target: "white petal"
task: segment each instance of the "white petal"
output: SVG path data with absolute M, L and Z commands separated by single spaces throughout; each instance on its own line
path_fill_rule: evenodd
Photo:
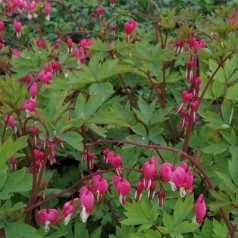
M 185 187 L 180 187 L 180 196 L 183 197 L 187 194 L 184 188 Z
M 84 224 L 87 220 L 90 214 L 87 213 L 85 208 L 84 206 L 80 214 L 80 216 L 83 223 L 84 221 Z
M 70 219 L 70 218 L 72 214 L 70 214 L 66 216 L 64 220 L 64 225 L 67 225 L 69 223 Z
M 172 191 L 176 191 L 177 189 L 176 185 L 171 181 L 169 183 L 171 186 Z
M 49 226 L 50 222 L 48 221 L 45 222 L 44 231 L 47 232 L 49 231 Z

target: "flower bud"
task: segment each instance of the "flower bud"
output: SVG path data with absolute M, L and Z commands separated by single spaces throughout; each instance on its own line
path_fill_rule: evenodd
M 196 203 L 194 206 L 195 217 L 194 218 L 195 222 L 199 223 L 199 224 L 203 222 L 205 216 L 207 211 L 206 204 L 204 200 L 204 195 L 202 194 L 200 194 Z

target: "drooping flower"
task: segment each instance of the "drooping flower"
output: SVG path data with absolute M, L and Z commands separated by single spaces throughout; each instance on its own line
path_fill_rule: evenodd
M 197 200 L 196 204 L 194 206 L 194 210 L 195 214 L 194 221 L 200 224 L 203 222 L 204 218 L 206 215 L 207 209 L 206 204 L 204 200 L 204 195 L 202 194 L 201 193 Z
M 130 183 L 126 180 L 116 175 L 114 177 L 113 175 L 112 181 L 119 195 L 119 200 L 122 205 L 124 205 L 126 201 L 126 195 L 130 192 L 131 188 L 131 187 Z
M 28 100 L 24 99 L 23 101 L 23 105 L 21 109 L 24 111 L 28 112 L 26 113 L 34 111 L 36 107 L 36 102 L 33 100 L 32 99 Z
M 112 166 L 113 167 L 115 168 L 118 176 L 122 176 L 121 163 L 122 165 L 122 159 L 120 155 L 114 152 L 109 151 L 106 155 L 107 159 L 107 160 Z
M 35 44 L 40 48 L 44 48 L 45 47 L 45 43 L 43 39 L 39 39 L 35 41 Z
M 158 193 L 158 198 L 159 206 L 161 207 L 163 204 L 165 197 L 165 192 L 163 188 L 160 188 L 159 192 Z
M 72 41 L 71 37 L 68 36 L 67 39 L 68 52 L 69 54 L 72 53 L 73 39 Z
M 111 33 L 114 38 L 116 35 L 116 24 L 113 24 L 111 28 Z
M 175 45 L 175 49 L 178 54 L 181 54 L 183 51 L 185 42 L 181 39 L 180 39 L 176 41 L 174 45 Z
M 127 35 L 126 40 L 129 41 L 131 33 L 134 31 L 137 25 L 137 22 L 133 20 L 129 21 L 124 24 L 124 30 L 126 34 Z
M 46 16 L 46 20 L 49 21 L 50 19 L 51 10 L 51 6 L 49 4 L 45 6 L 44 11 L 44 12 Z
M 80 216 L 83 222 L 86 222 L 89 216 L 92 211 L 94 203 L 94 198 L 93 193 L 89 190 L 87 186 L 83 186 L 80 190 L 79 197 L 80 204 L 82 208 L 82 210 L 80 214 Z
M 179 113 L 185 103 L 190 102 L 193 98 L 194 95 L 192 95 L 194 94 L 185 90 L 182 92 L 182 103 L 177 110 L 177 113 Z
M 35 82 L 31 84 L 29 88 L 29 92 L 32 100 L 35 100 L 38 93 L 38 84 Z
M 44 160 L 45 154 L 41 151 L 37 149 L 34 149 L 33 151 L 35 162 L 36 168 L 39 173 L 39 170 L 41 167 Z
M 185 173 L 184 169 L 179 166 L 177 167 L 175 167 L 172 172 L 171 176 L 171 180 L 170 182 L 172 190 L 175 191 L 179 188 L 183 186 L 184 179 L 185 177 Z
M 151 184 L 152 181 L 155 175 L 157 163 L 157 158 L 153 156 L 154 157 L 151 157 L 150 161 L 145 163 L 144 163 L 142 171 L 144 176 L 145 189 L 146 189 L 150 188 Z
M 36 147 L 38 143 L 37 139 L 37 135 L 39 134 L 39 128 L 38 127 L 34 125 L 34 127 L 33 125 L 30 129 L 30 132 L 33 136 L 34 140 L 34 144 Z
M 171 180 L 171 175 L 174 168 L 173 165 L 172 165 L 169 163 L 166 162 L 162 164 L 159 171 L 160 176 L 163 180 L 165 182 L 170 182 Z
M 61 69 L 61 63 L 58 61 L 56 61 L 52 63 L 53 72 L 55 72 L 57 76 L 59 76 Z
M 116 0 L 110 0 L 110 7 L 113 8 L 114 8 Z
M 104 7 L 103 6 L 99 6 L 95 11 L 96 15 L 98 14 L 101 21 L 102 16 L 104 12 Z
M 49 225 L 52 224 L 57 224 L 59 221 L 59 214 L 57 210 L 55 209 L 43 209 L 39 211 L 38 212 L 36 215 L 36 220 L 41 224 L 45 224 L 44 231 L 45 229 L 45 232 L 49 231 Z
M 15 171 L 17 167 L 16 166 L 17 158 L 15 157 L 11 157 L 10 161 L 11 165 L 11 170 L 14 171 Z
M 37 3 L 35 2 L 28 2 L 30 1 L 26 2 L 25 6 L 26 8 L 26 12 L 27 10 L 28 15 L 27 15 L 29 20 L 31 20 L 34 15 L 34 18 L 37 18 L 38 16 L 38 15 L 35 10 L 36 10 L 37 6 Z
M 69 201 L 64 204 L 62 214 L 62 218 L 64 218 L 64 223 L 66 226 L 69 222 L 72 215 L 73 214 L 75 213 L 76 209 L 75 203 L 77 203 L 79 199 L 77 198 L 74 199 Z
M 4 46 L 4 45 L 1 41 L 0 44 L 0 52 L 1 50 Z
M 46 71 L 40 70 L 38 73 L 38 77 L 40 81 L 44 84 L 47 84 L 52 80 L 53 76 L 52 72 L 48 71 Z
M 7 114 L 6 113 L 4 120 L 5 118 L 5 124 L 6 122 L 7 126 L 11 127 L 14 132 L 15 132 L 16 134 L 17 130 L 16 124 L 14 119 L 11 115 Z
M 15 19 L 14 19 L 13 23 L 14 25 L 14 29 L 16 33 L 17 37 L 17 38 L 21 38 L 21 29 L 22 27 L 21 22 L 20 22 Z
M 0 34 L 4 29 L 4 22 L 2 21 L 0 21 Z
M 157 180 L 152 180 L 151 185 L 148 191 L 148 199 L 151 200 L 152 200 L 155 195 L 156 181 Z
M 17 49 L 13 49 L 12 52 L 12 56 L 17 57 L 21 55 L 21 51 Z
M 92 178 L 94 190 L 97 192 L 97 201 L 100 202 L 101 202 L 102 198 L 102 196 L 106 191 L 107 193 L 108 187 L 108 182 L 103 178 L 99 175 L 94 175 Z
M 136 187 L 135 198 L 136 202 L 139 202 L 141 199 L 143 190 L 145 189 L 144 180 L 142 179 L 140 179 L 137 184 Z

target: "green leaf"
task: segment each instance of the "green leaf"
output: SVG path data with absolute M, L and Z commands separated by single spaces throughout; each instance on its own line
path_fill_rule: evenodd
M 218 192 L 214 190 L 210 190 L 211 195 L 217 200 L 224 201 L 225 202 L 230 201 L 230 199 L 227 194 L 223 193 L 224 192 L 218 191 Z
M 168 215 L 168 213 L 164 212 L 163 215 L 163 223 L 166 228 L 168 228 L 169 232 L 171 232 L 173 228 L 174 225 L 173 218 L 172 216 Z
M 204 225 L 203 225 L 201 233 L 203 238 L 212 238 L 212 231 L 213 227 L 212 223 L 209 219 L 205 219 Z
M 224 224 L 219 223 L 218 221 L 214 219 L 213 222 L 213 231 L 215 236 L 212 237 L 217 238 L 223 238 L 228 236 L 228 230 L 226 225 Z
M 85 237 L 86 223 L 79 222 L 75 222 L 74 234 L 74 238 L 82 237 L 83 238 Z
M 226 99 L 231 100 L 238 100 L 238 83 L 233 84 L 235 85 L 229 87 L 226 92 Z
M 92 95 L 91 95 L 86 104 L 84 114 L 86 118 L 87 118 L 93 115 L 104 102 L 108 99 L 110 95 L 106 94 L 94 94 Z
M 174 232 L 181 233 L 181 234 L 186 233 L 192 232 L 197 229 L 200 225 L 195 223 L 189 223 L 188 221 L 184 221 L 182 222 L 175 226 L 177 227 L 174 228 Z
M 4 164 L 20 150 L 26 147 L 27 146 L 27 142 L 28 136 L 21 136 L 23 137 L 19 137 L 14 143 L 11 137 L 8 138 L 5 142 L 0 149 L 0 164 Z
M 71 146 L 77 150 L 82 151 L 83 147 L 83 145 L 81 141 L 83 140 L 82 136 L 78 133 L 74 131 L 70 131 L 68 132 L 58 136 L 58 138 L 67 143 Z
M 168 228 L 166 227 L 159 226 L 157 229 L 163 234 L 169 234 L 170 232 Z
M 217 141 L 217 142 L 208 146 L 203 149 L 203 151 L 204 153 L 213 154 L 215 155 L 220 154 L 225 151 L 229 149 L 229 145 L 227 143 L 220 141 L 222 142 Z
M 3 186 L 2 190 L 0 194 L 0 200 L 5 200 L 9 198 L 11 193 L 19 193 L 23 192 L 30 191 L 30 190 L 32 186 L 32 174 L 30 174 L 26 173 L 25 167 L 21 169 L 16 171 L 10 174 L 9 175 L 6 180 Z
M 219 125 L 217 126 L 221 126 L 225 123 L 224 122 L 220 117 L 219 114 L 211 111 L 203 110 L 201 110 L 199 111 L 200 117 L 201 115 L 206 122 L 210 122 L 212 124 Z
M 85 97 L 81 94 L 80 93 L 76 101 L 75 110 L 75 114 L 77 119 L 82 118 L 84 121 L 85 117 L 84 114 L 86 103 Z
M 230 175 L 234 183 L 238 186 L 238 179 L 237 181 L 238 173 L 238 152 L 234 153 L 233 152 L 231 160 L 228 161 L 228 167 Z
M 6 237 L 7 238 L 19 237 L 26 238 L 42 238 L 42 236 L 38 233 L 36 229 L 20 221 L 16 221 L 18 222 L 6 223 L 5 229 Z
M 237 64 L 238 58 L 236 54 L 235 56 L 234 56 L 230 59 L 227 60 L 225 64 L 224 69 L 226 76 L 226 77 L 228 80 L 229 83 L 229 79 L 234 72 L 237 66 Z
M 89 93 L 90 95 L 97 94 L 103 94 L 112 95 L 114 93 L 113 86 L 111 83 L 107 82 L 103 83 L 94 83 L 90 85 L 89 89 Z
M 145 123 L 147 125 L 148 125 L 150 121 L 153 117 L 153 115 L 155 108 L 155 102 L 154 100 L 151 104 L 147 104 L 141 97 L 138 102 L 138 106 L 140 110 L 134 109 L 134 111 L 137 115 L 139 119 Z
M 134 200 L 132 203 L 127 203 L 125 206 L 125 210 L 126 210 L 125 214 L 127 218 L 120 223 L 127 225 L 136 225 L 153 224 L 155 218 L 156 219 L 158 215 L 159 214 L 157 214 L 156 218 L 152 212 L 153 209 L 157 210 L 156 209 L 152 207 L 147 198 L 143 198 L 142 196 L 142 199 L 140 203 L 136 203 Z
M 227 174 L 216 171 L 215 173 L 222 181 L 226 186 L 227 187 L 229 187 L 232 192 L 235 193 L 236 191 L 236 187 L 231 180 L 230 176 L 227 175 Z
M 185 200 L 183 202 L 181 198 L 178 199 L 175 205 L 174 212 L 174 217 L 173 215 L 174 223 L 175 224 L 177 224 L 184 220 L 190 213 L 192 211 L 193 207 L 194 198 L 192 193 L 191 195 L 187 196 Z
M 137 123 L 136 125 L 131 128 L 133 132 L 134 132 L 138 135 L 140 135 L 144 137 L 147 137 L 147 133 L 146 129 L 141 123 Z
M 219 80 L 215 80 L 213 84 L 212 85 L 212 90 L 214 97 L 214 99 L 216 99 L 222 96 L 225 88 L 225 84 L 220 82 Z
M 1 191 L 4 184 L 7 178 L 7 168 L 5 167 L 1 167 L 0 170 L 0 179 L 1 177 L 0 182 L 0 191 Z
M 88 128 L 89 129 L 100 136 L 104 138 L 106 137 L 107 131 L 107 130 L 102 127 L 98 126 L 94 124 L 91 124 L 87 125 Z
M 89 238 L 100 238 L 101 236 L 101 234 L 102 226 L 100 226 L 91 233 Z
M 121 114 L 121 112 L 117 111 L 105 111 L 99 110 L 101 111 L 98 111 L 91 117 L 86 121 L 86 125 L 89 124 L 102 124 L 111 125 L 127 127 L 130 125 L 128 123 L 121 119 L 120 120 Z
M 233 118 L 234 108 L 232 104 L 229 100 L 225 99 L 224 100 L 221 106 L 222 117 L 223 117 L 225 123 L 229 125 L 231 125 L 232 120 Z
M 129 234 L 134 231 L 134 227 L 133 226 L 129 226 L 125 225 L 122 224 L 120 227 L 116 226 L 116 237 L 118 238 L 122 238 L 129 237 Z
M 138 231 L 139 233 L 144 230 L 148 230 L 153 224 L 145 224 L 141 225 L 138 229 Z

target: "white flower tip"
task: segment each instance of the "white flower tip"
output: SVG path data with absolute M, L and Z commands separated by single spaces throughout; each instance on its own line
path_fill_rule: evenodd
M 44 231 L 47 232 L 49 231 L 49 226 L 50 222 L 48 221 L 45 222 Z
M 181 186 L 180 191 L 180 195 L 181 197 L 185 197 L 186 193 L 187 194 L 183 186 L 182 188 Z
M 71 214 L 70 214 L 66 216 L 64 220 L 64 225 L 67 225 L 68 224 L 70 220 Z
M 50 15 L 49 13 L 46 17 L 46 20 L 49 21 L 50 19 Z
M 90 214 L 87 213 L 85 208 L 84 206 L 80 214 L 81 219 L 83 223 L 87 222 L 87 220 Z

